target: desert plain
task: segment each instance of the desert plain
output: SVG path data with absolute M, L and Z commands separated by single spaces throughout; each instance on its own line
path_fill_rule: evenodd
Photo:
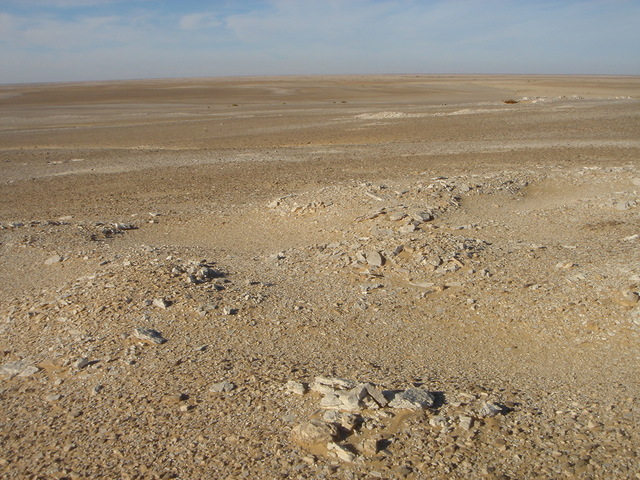
M 10 479 L 241 479 L 435 479 L 638 479 L 639 475 L 640 385 L 640 77 L 591 76 L 386 75 L 378 76 L 257 77 L 12 85 L 0 87 L 0 477 Z

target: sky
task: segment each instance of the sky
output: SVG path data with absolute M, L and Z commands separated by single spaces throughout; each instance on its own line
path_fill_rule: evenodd
M 640 0 L 568 0 L 564 1 L 492 0 L 49 0 L 0 0 L 0 84 L 125 79 L 262 75 L 426 73 L 593 74 L 640 75 Z

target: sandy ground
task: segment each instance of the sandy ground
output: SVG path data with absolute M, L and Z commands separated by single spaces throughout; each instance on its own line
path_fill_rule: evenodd
M 640 283 L 640 77 L 468 76 L 386 76 L 226 78 L 0 86 L 0 475 L 4 478 L 466 478 L 638 478 Z M 388 399 L 409 388 L 433 394 L 434 403 L 415 410 L 382 405 L 363 393 L 353 406 L 338 404 L 327 415 L 321 403 L 328 387 L 337 395 L 347 383 L 319 386 L 316 376 L 374 383 Z M 155 345 L 136 329 L 155 329 L 167 342 Z M 299 438 L 310 421 L 325 434 Z

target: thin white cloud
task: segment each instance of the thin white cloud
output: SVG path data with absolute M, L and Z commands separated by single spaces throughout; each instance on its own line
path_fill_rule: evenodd
M 640 59 L 632 48 L 640 42 L 636 19 L 640 18 L 640 5 L 632 2 L 577 1 L 521 2 L 503 0 L 401 0 L 276 0 L 242 4 L 243 11 L 233 10 L 234 3 L 225 3 L 224 7 L 196 12 L 181 11 L 177 2 L 170 8 L 149 8 L 156 0 L 115 1 L 109 0 L 28 0 L 31 5 L 73 6 L 118 3 L 118 8 L 78 11 L 39 9 L 14 11 L 0 7 L 0 54 L 3 58 L 0 82 L 24 81 L 31 74 L 36 76 L 31 81 L 177 76 L 263 74 L 426 72 L 479 73 L 604 73 L 640 74 Z M 19 59 L 11 65 L 3 59 Z
M 194 30 L 211 28 L 220 26 L 222 23 L 213 13 L 195 13 L 193 14 L 188 14 L 181 17 L 178 23 L 179 27 L 186 30 Z
M 124 0 L 9 0 L 8 3 L 12 3 L 16 5 L 31 7 L 62 8 L 88 7 L 111 4 L 120 3 Z

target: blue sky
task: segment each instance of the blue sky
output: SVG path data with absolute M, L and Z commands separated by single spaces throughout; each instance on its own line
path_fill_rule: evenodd
M 0 83 L 98 80 L 140 78 L 294 74 L 453 73 L 623 74 L 640 76 L 640 0 L 555 1 L 469 0 L 251 0 L 243 1 L 149 0 L 0 0 Z

